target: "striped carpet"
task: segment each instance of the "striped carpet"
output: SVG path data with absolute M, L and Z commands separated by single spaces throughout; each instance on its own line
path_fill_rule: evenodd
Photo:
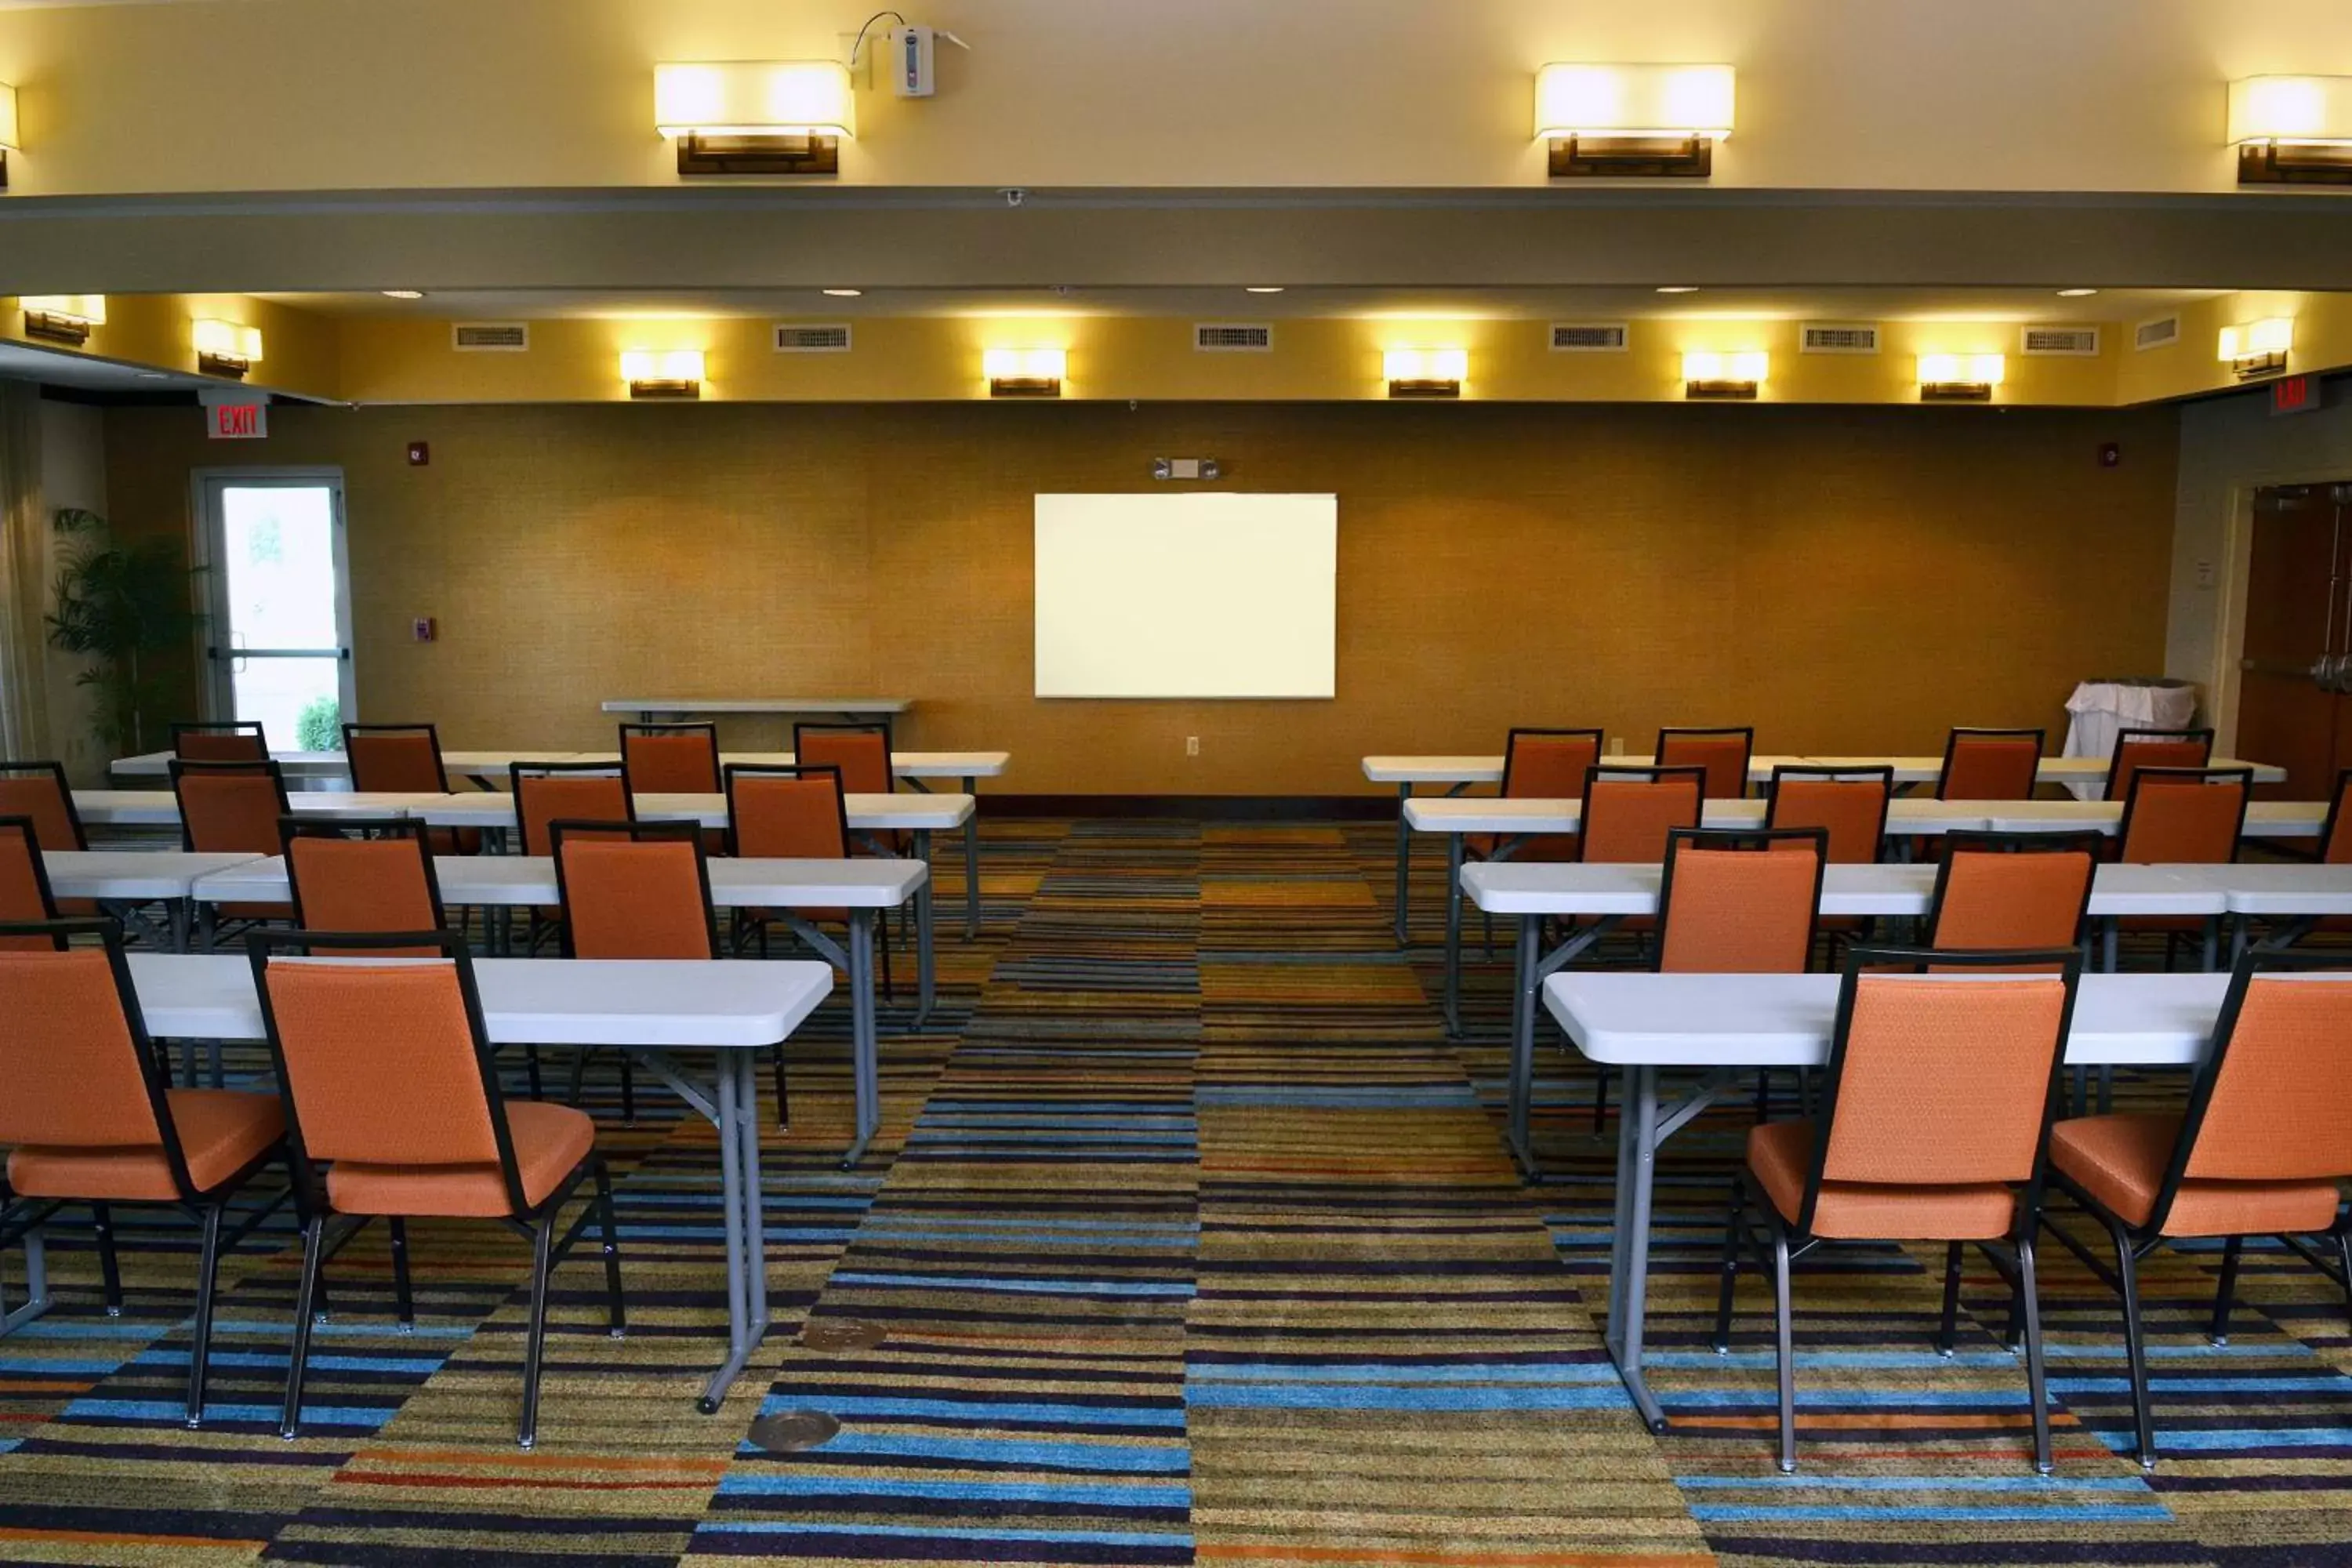
M 2126 1458 L 2131 1423 L 2113 1299 L 2056 1247 L 2043 1254 L 2059 1474 L 2031 1475 L 2021 1365 L 2000 1343 L 2006 1298 L 1988 1266 L 1970 1266 L 1958 1352 L 1934 1353 L 1940 1253 L 1882 1246 L 1823 1257 L 1798 1278 L 1801 1471 L 1774 1470 L 1769 1302 L 1751 1281 L 1731 1356 L 1708 1349 L 1724 1194 L 1749 1110 L 1721 1106 L 1675 1141 L 1663 1162 L 1651 1337 L 1671 1435 L 1641 1429 L 1600 1346 L 1612 1147 L 1590 1134 L 1591 1077 L 1546 1044 L 1538 1131 L 1562 1183 L 1523 1186 L 1500 1145 L 1506 966 L 1471 954 L 1461 1044 L 1438 1025 L 1438 873 L 1422 864 L 1410 952 L 1390 931 L 1392 830 L 1381 825 L 990 821 L 983 841 L 984 935 L 940 942 L 940 1005 L 921 1036 L 884 1007 L 884 1134 L 859 1172 L 836 1168 L 850 1127 L 845 1009 L 832 1003 L 792 1046 L 792 1118 L 764 1155 L 774 1331 L 719 1415 L 693 1411 L 723 1322 L 716 1149 L 709 1129 L 640 1075 L 637 1125 L 624 1128 L 609 1060 L 588 1083 L 619 1183 L 631 1332 L 606 1337 L 593 1260 L 558 1271 L 539 1450 L 513 1447 L 526 1290 L 522 1246 L 485 1224 L 415 1226 L 418 1328 L 395 1334 L 383 1237 L 365 1232 L 334 1265 L 299 1441 L 274 1436 L 296 1269 L 289 1220 L 268 1221 L 226 1261 L 208 1421 L 182 1426 L 194 1237 L 176 1218 L 123 1215 L 124 1313 L 103 1315 L 86 1229 L 59 1227 L 49 1252 L 61 1305 L 0 1343 L 0 1563 L 478 1565 L 727 1563 L 754 1557 L 833 1562 L 1681 1568 L 1701 1564 L 2193 1564 L 2255 1568 L 2352 1563 L 2352 1329 L 2336 1288 L 2279 1249 L 2250 1251 L 2228 1346 L 2205 1342 L 2218 1257 L 2165 1253 L 2146 1275 L 2166 1461 L 2151 1479 Z M 813 1408 L 841 1423 L 830 1443 L 780 1455 L 748 1440 L 758 1416 Z M 2150 1079 L 2125 1091 L 2155 1101 L 2178 1086 Z

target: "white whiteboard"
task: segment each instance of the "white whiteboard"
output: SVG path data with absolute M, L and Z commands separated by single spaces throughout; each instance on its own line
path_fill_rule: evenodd
M 1337 501 L 1335 494 L 1039 494 L 1035 499 L 1035 695 L 1051 698 L 1331 698 L 1335 696 Z

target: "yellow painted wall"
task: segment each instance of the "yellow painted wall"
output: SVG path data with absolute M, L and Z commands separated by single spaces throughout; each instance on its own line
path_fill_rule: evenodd
M 2235 177 L 2222 142 L 2226 80 L 2266 70 L 2352 70 L 2352 10 L 2338 0 L 1695 0 L 1649 8 L 1601 0 L 1189 0 L 1183 5 L 1100 4 L 1100 0 L 936 0 L 919 15 L 969 39 L 971 52 L 942 50 L 940 95 L 913 103 L 871 89 L 859 96 L 860 135 L 843 153 L 843 185 L 1540 187 L 1543 153 L 1530 139 L 1534 72 L 1547 59 L 1730 61 L 1739 68 L 1738 132 L 1717 155 L 1716 185 L 1791 189 L 2227 191 Z M 11 173 L 20 195 L 667 185 L 677 177 L 651 125 L 652 66 L 664 59 L 839 57 L 870 5 L 835 1 L 698 0 L 182 0 L 0 11 L 0 78 L 21 87 L 26 148 Z
M 1949 723 L 2063 725 L 2064 694 L 2086 674 L 2156 668 L 2163 654 L 2177 422 L 2169 411 L 1280 404 L 1066 404 L 279 409 L 268 440 L 225 453 L 244 463 L 338 465 L 347 475 L 360 716 L 438 721 L 450 745 L 598 745 L 613 733 L 604 698 L 817 689 L 907 695 L 920 704 L 902 733 L 915 746 L 1009 748 L 1016 792 L 1308 794 L 1367 791 L 1357 759 L 1373 751 L 1493 751 L 1510 723 L 1601 724 L 1642 747 L 1657 724 L 1754 721 L 1766 751 L 1934 751 Z M 1031 499 L 1039 490 L 1146 490 L 1158 455 L 1216 456 L 1237 489 L 1337 491 L 1340 500 L 1339 698 L 1329 702 L 1041 701 L 1032 695 Z M 184 531 L 192 468 L 225 459 L 187 409 L 123 408 L 107 414 L 110 506 L 120 529 Z M 772 723 L 729 725 L 730 742 L 775 744 Z M 408 640 L 415 616 L 439 617 L 439 641 Z M 405 464 L 414 439 L 431 443 L 430 467 Z M 2119 469 L 2095 461 L 2105 440 L 2123 445 Z

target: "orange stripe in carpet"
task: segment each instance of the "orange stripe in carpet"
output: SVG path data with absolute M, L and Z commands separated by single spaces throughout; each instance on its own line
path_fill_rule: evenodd
M 491 1453 L 479 1450 L 366 1449 L 353 1456 L 352 1463 L 402 1461 L 412 1463 L 448 1462 L 474 1468 L 550 1469 L 574 1468 L 657 1470 L 665 1469 L 717 1476 L 726 1472 L 730 1459 L 612 1456 L 569 1456 L 546 1454 Z
M 704 1490 L 713 1484 L 709 1479 L 677 1480 L 634 1479 L 598 1481 L 553 1479 L 536 1476 L 525 1481 L 508 1477 L 459 1475 L 437 1472 L 404 1472 L 373 1471 L 338 1475 L 335 1484 L 486 1489 L 527 1485 L 534 1490 L 611 1490 L 670 1489 Z
M 152 1545 L 257 1552 L 268 1544 L 267 1541 L 170 1535 L 157 1535 L 0 1526 L 0 1540 L 33 1542 L 48 1541 L 111 1545 Z

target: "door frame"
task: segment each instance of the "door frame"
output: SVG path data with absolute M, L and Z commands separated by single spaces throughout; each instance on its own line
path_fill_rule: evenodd
M 2249 605 L 2255 497 L 2261 489 L 2299 486 L 2323 487 L 2352 481 L 2352 461 L 2336 461 L 2315 467 L 2289 467 L 2236 477 L 2228 489 L 2229 508 L 2221 542 L 2221 575 L 2214 640 L 2214 666 L 2207 674 L 2209 721 L 2216 731 L 2216 755 L 2235 755 L 2242 689 L 2241 680 Z
M 358 721 L 344 469 L 333 465 L 205 466 L 190 470 L 190 558 L 195 574 L 192 587 L 203 617 L 196 629 L 199 704 L 204 718 L 213 721 L 235 715 L 229 661 L 212 658 L 215 629 L 226 617 L 225 574 L 215 570 L 209 489 L 215 484 L 286 488 L 323 487 L 329 490 L 331 517 L 331 549 L 336 578 L 335 613 L 341 645 L 339 697 L 345 723 Z

